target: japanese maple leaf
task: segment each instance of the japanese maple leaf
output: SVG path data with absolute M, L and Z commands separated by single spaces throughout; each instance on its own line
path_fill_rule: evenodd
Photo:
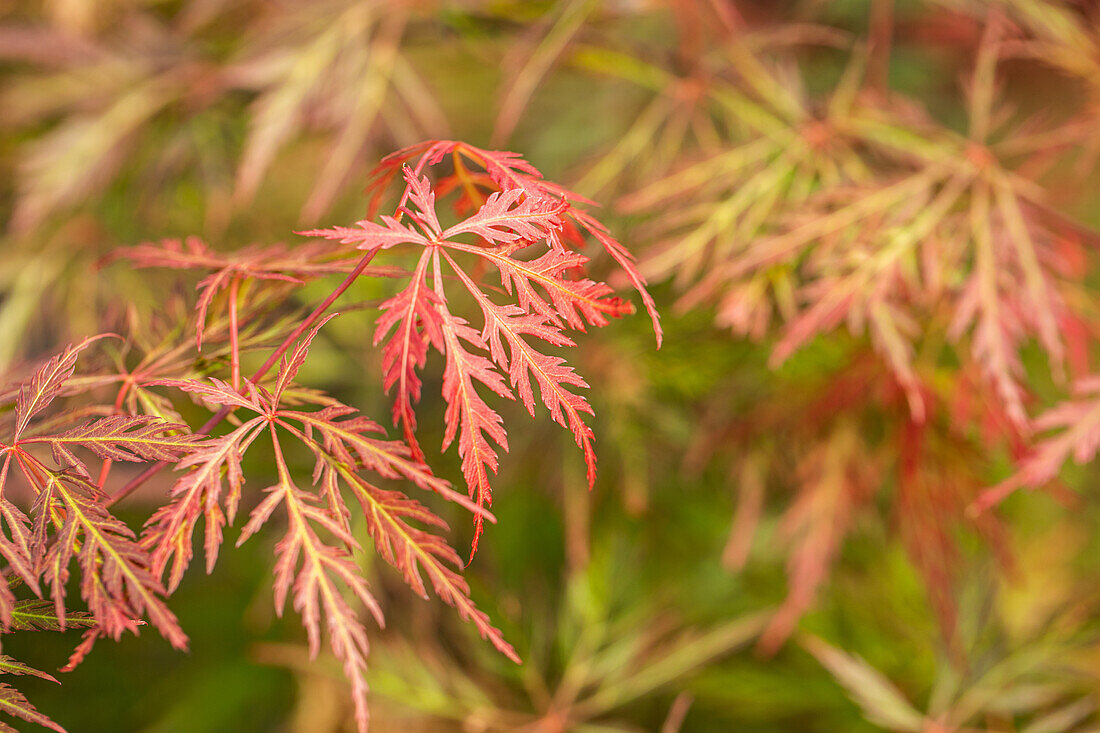
M 629 304 L 613 296 L 610 286 L 574 274 L 585 269 L 589 258 L 564 246 L 562 236 L 574 205 L 567 192 L 542 183 L 531 166 L 510 154 L 487 154 L 480 160 L 501 190 L 490 192 L 468 217 L 444 229 L 436 210 L 436 196 L 427 177 L 405 165 L 402 174 L 406 185 L 394 217 L 381 217 L 382 224 L 362 220 L 355 229 L 342 227 L 301 232 L 340 241 L 370 252 L 408 244 L 421 250 L 406 288 L 382 304 L 374 339 L 383 345 L 384 386 L 394 390 L 393 416 L 418 459 L 424 456 L 417 443 L 414 406 L 421 396 L 422 381 L 419 375 L 431 348 L 445 355 L 442 395 L 447 403 L 443 450 L 456 440 L 469 495 L 480 507 L 492 504 L 490 476 L 498 470 L 498 448 L 507 450 L 507 434 L 501 417 L 480 394 L 481 387 L 509 400 L 518 396 L 532 416 L 535 410 L 534 384 L 553 420 L 570 430 L 584 454 L 590 487 L 596 478 L 594 435 L 583 414 L 593 414 L 589 403 L 574 390 L 588 385 L 561 357 L 541 352 L 538 341 L 557 348 L 575 345 L 564 330 L 602 326 L 632 310 Z M 452 312 L 443 269 L 448 268 L 478 305 L 483 319 L 480 330 Z M 496 271 L 500 278 L 500 291 L 514 302 L 496 303 L 463 260 L 470 259 Z M 578 213 L 570 222 L 592 232 L 608 249 L 619 247 L 593 218 Z M 442 144 L 427 148 L 417 167 L 436 161 L 452 148 Z M 477 515 L 472 548 L 475 552 L 484 525 Z

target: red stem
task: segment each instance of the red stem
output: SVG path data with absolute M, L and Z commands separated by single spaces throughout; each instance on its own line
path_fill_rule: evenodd
M 231 281 L 229 289 L 230 343 L 231 375 L 231 383 L 234 389 L 240 391 L 240 365 L 239 330 L 237 306 L 240 277 L 234 277 Z
M 274 351 L 252 377 L 250 381 L 256 382 L 268 372 L 299 337 L 321 318 L 337 298 L 345 292 L 370 263 L 378 250 L 371 250 L 365 254 L 357 265 L 344 280 Z M 132 493 L 170 464 L 166 461 L 161 461 L 152 465 L 120 489 L 105 505 L 111 506 Z M 224 405 L 194 433 L 200 435 L 206 435 L 234 409 Z

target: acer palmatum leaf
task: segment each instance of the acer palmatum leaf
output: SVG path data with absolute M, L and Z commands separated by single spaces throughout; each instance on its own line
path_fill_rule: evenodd
M 416 439 L 415 404 L 421 396 L 422 383 L 418 371 L 425 366 L 430 347 L 446 355 L 442 395 L 446 401 L 444 451 L 457 437 L 468 493 L 479 508 L 491 505 L 490 475 L 499 467 L 495 445 L 508 450 L 502 419 L 477 392 L 477 381 L 508 400 L 516 397 L 501 375 L 504 371 L 529 412 L 534 413 L 533 376 L 552 419 L 571 431 L 583 453 L 590 487 L 597 477 L 593 434 L 581 415 L 592 412 L 589 403 L 569 389 L 588 386 L 561 357 L 541 353 L 527 339 L 538 339 L 558 348 L 575 344 L 562 330 L 601 326 L 632 311 L 631 305 L 613 296 L 610 286 L 583 277 L 589 258 L 565 246 L 562 237 L 568 232 L 578 240 L 584 230 L 596 238 L 626 270 L 632 270 L 632 259 L 595 218 L 574 209 L 586 201 L 542 179 L 533 167 L 513 154 L 487 152 L 444 140 L 407 150 L 384 161 L 375 183 L 382 187 L 400 171 L 406 186 L 393 217 L 383 217 L 384 226 L 361 221 L 357 231 L 339 227 L 305 233 L 339 240 L 369 252 L 401 243 L 422 247 L 408 286 L 382 304 L 373 341 L 383 343 L 384 387 L 394 389 L 393 418 L 418 461 L 424 458 Z M 456 190 L 465 190 L 459 208 L 472 213 L 444 230 L 436 212 L 436 194 L 424 172 L 450 152 L 455 154 Z M 449 310 L 442 265 L 448 266 L 478 304 L 483 316 L 481 333 Z M 473 259 L 498 271 L 504 293 L 515 302 L 501 305 L 486 295 L 486 287 L 458 257 Z M 462 155 L 482 166 L 496 190 L 478 194 L 475 181 L 460 161 Z M 475 518 L 474 551 L 484 526 L 480 513 Z M 638 274 L 634 273 L 648 308 L 653 305 Z M 418 152 L 422 153 L 414 168 L 404 164 Z M 480 239 L 476 244 L 462 240 L 472 235 Z M 431 266 L 433 285 L 427 284 Z
M 316 244 L 296 247 L 292 250 L 281 244 L 248 247 L 227 254 L 214 251 L 198 237 L 189 237 L 185 240 L 167 239 L 157 243 L 146 243 L 118 251 L 112 258 L 126 258 L 135 267 L 149 267 L 188 270 L 212 271 L 196 285 L 201 294 L 197 302 L 196 345 L 202 350 L 209 307 L 218 293 L 228 289 L 235 293 L 235 288 L 242 282 L 249 280 L 279 281 L 300 285 L 310 279 L 334 273 L 349 272 L 354 266 L 356 259 Z M 232 299 L 228 306 L 235 311 L 238 305 Z
M 13 570 L 39 595 L 38 577 L 43 576 L 51 588 L 58 627 L 64 627 L 68 618 L 63 603 L 71 560 L 78 556 L 81 569 L 81 593 L 102 633 L 118 638 L 125 630 L 135 631 L 143 613 L 174 646 L 185 649 L 187 640 L 174 616 L 161 599 L 167 593 L 150 570 L 150 558 L 134 540 L 133 532 L 106 509 L 107 497 L 91 479 L 87 465 L 74 451 L 78 446 L 107 461 L 176 460 L 200 447 L 202 437 L 178 434 L 185 426 L 146 416 L 110 416 L 54 434 L 42 434 L 40 422 L 36 434 L 27 435 L 31 420 L 49 406 L 73 375 L 77 354 L 100 336 L 96 336 L 51 358 L 20 388 L 16 403 L 16 418 L 10 445 L 0 444 L 4 459 L 0 475 L 0 492 L 15 464 L 34 493 L 33 526 L 27 516 L 5 498 L 0 499 L 0 510 L 12 538 L 0 537 L 0 550 Z M 18 621 L 10 591 L 0 598 L 0 615 L 6 627 Z M 58 468 L 52 468 L 33 454 L 34 445 L 50 446 Z
M 280 507 L 286 510 L 287 533 L 276 546 L 274 601 L 280 615 L 289 595 L 308 632 L 312 654 L 319 652 L 322 619 L 334 652 L 342 661 L 356 701 L 356 717 L 362 731 L 367 723 L 365 670 L 368 643 L 356 611 L 342 596 L 347 589 L 383 624 L 382 613 L 351 556 L 359 545 L 351 533 L 350 512 L 341 493 L 345 485 L 356 493 L 365 510 L 374 504 L 362 492 L 378 491 L 358 473 L 366 470 L 388 479 L 404 479 L 472 509 L 480 520 L 493 516 L 455 491 L 415 458 L 406 443 L 384 440 L 381 427 L 352 408 L 329 398 L 318 399 L 324 406 L 313 412 L 284 408 L 279 401 L 294 390 L 293 380 L 325 318 L 283 355 L 273 392 L 246 379 L 241 390 L 212 376 L 208 381 L 163 379 L 148 383 L 183 390 L 209 403 L 256 413 L 227 435 L 207 440 L 198 450 L 180 461 L 180 469 L 192 469 L 173 486 L 171 501 L 150 519 L 142 542 L 153 554 L 154 569 L 161 575 L 171 559 L 170 588 L 175 588 L 191 558 L 191 536 L 199 516 L 206 515 L 208 572 L 221 543 L 223 526 L 232 520 L 242 494 L 241 456 L 267 424 L 279 479 L 252 510 L 238 540 L 238 546 L 260 530 Z M 418 561 L 430 575 L 438 595 L 476 625 L 481 635 L 515 659 L 514 651 L 473 604 L 461 579 L 438 561 L 458 557 L 440 539 L 420 538 L 409 524 L 388 522 L 387 526 L 405 533 L 406 551 L 424 553 Z M 284 459 L 280 435 L 284 430 L 303 444 L 316 456 L 315 491 L 302 490 L 294 481 Z M 398 561 L 391 549 L 382 552 L 405 573 L 409 559 Z M 228 480 L 230 490 L 223 492 L 223 480 Z M 415 590 L 423 596 L 423 583 Z
M 171 561 L 172 567 L 166 584 L 170 593 L 177 588 L 193 556 L 192 537 L 199 518 L 205 519 L 204 550 L 207 574 L 212 573 L 223 538 L 223 527 L 235 519 L 244 480 L 241 463 L 244 454 L 264 425 L 264 417 L 258 416 L 246 421 L 228 434 L 210 440 L 201 448 L 179 462 L 176 469 L 187 471 L 169 490 L 170 501 L 161 507 L 146 521 L 140 543 L 151 553 L 152 570 L 160 578 Z M 211 378 L 209 383 L 192 380 L 155 380 L 147 384 L 173 387 L 198 396 L 210 403 L 244 408 L 262 415 L 269 410 L 254 387 L 250 395 L 243 394 L 217 378 Z M 228 492 L 223 491 L 223 481 L 228 483 Z
M 612 237 L 605 226 L 581 207 L 596 205 L 592 201 L 555 183 L 546 181 L 535 167 L 516 153 L 485 150 L 459 141 L 438 140 L 423 142 L 398 151 L 384 158 L 371 174 L 372 181 L 368 189 L 372 193 L 371 212 L 376 213 L 388 184 L 402 171 L 405 163 L 416 160 L 411 168 L 416 175 L 422 174 L 426 168 L 440 164 L 448 154 L 455 160 L 455 173 L 439 182 L 438 188 L 453 188 L 463 193 L 456 205 L 456 210 L 477 210 L 491 193 L 482 191 L 473 181 L 481 181 L 471 175 L 463 161 L 469 161 L 485 170 L 485 174 L 499 191 L 522 190 L 532 198 L 569 203 L 569 208 L 563 211 L 564 220 L 592 236 L 620 268 L 640 295 L 652 323 L 659 347 L 662 339 L 660 320 L 654 301 L 647 289 L 646 280 L 636 266 L 634 256 L 620 243 Z M 409 194 L 407 190 L 400 201 L 403 206 Z
M 345 535 L 349 531 L 346 518 L 350 513 L 340 493 L 341 483 L 351 490 L 362 508 L 377 551 L 400 571 L 416 593 L 426 598 L 426 589 L 420 575 L 421 568 L 427 574 L 438 596 L 458 611 L 461 618 L 471 621 L 482 636 L 512 660 L 520 661 L 514 650 L 469 597 L 469 588 L 461 576 L 446 564 L 462 567 L 458 554 L 439 537 L 409 524 L 408 520 L 445 528 L 445 523 L 416 501 L 399 492 L 380 489 L 364 478 L 357 469 L 368 470 L 386 479 L 407 479 L 422 489 L 431 491 L 467 508 L 480 520 L 497 521 L 486 509 L 450 488 L 446 481 L 433 475 L 426 465 L 413 459 L 411 449 L 404 443 L 373 437 L 383 432 L 380 426 L 347 405 L 335 403 L 313 412 L 279 409 L 277 423 L 305 442 L 317 459 L 314 476 L 329 504 L 330 516 Z

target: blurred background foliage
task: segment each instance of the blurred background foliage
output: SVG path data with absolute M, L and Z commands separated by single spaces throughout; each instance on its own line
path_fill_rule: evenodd
M 373 587 L 391 626 L 374 633 L 370 677 L 374 731 L 1018 731 L 1022 733 L 1100 730 L 1096 469 L 1071 467 L 1056 492 L 1016 492 L 996 508 L 977 511 L 977 495 L 1012 473 L 1012 463 L 1027 452 L 1027 427 L 1011 414 L 1017 398 L 1030 416 L 1068 393 L 1052 343 L 1063 344 L 1070 377 L 1088 372 L 1100 320 L 1096 318 L 1092 247 L 1100 224 L 1100 4 L 1088 0 L 0 0 L 0 366 L 16 374 L 27 360 L 103 326 L 129 331 L 128 305 L 186 308 L 193 283 L 102 262 L 116 247 L 196 234 L 218 249 L 294 240 L 292 230 L 362 218 L 365 174 L 387 152 L 426 138 L 458 139 L 520 152 L 549 177 L 602 203 L 618 237 L 640 257 L 664 316 L 665 344 L 659 352 L 642 316 L 581 338 L 580 369 L 592 386 L 601 471 L 595 491 L 587 493 L 568 436 L 543 422 L 512 434 L 494 506 L 498 519 L 467 572 L 477 603 L 500 625 L 525 663 L 500 658 L 438 602 L 424 603 L 364 552 Z M 20 687 L 39 708 L 73 731 L 349 731 L 349 703 L 338 663 L 308 660 L 302 631 L 269 612 L 270 547 L 250 543 L 226 555 L 212 577 L 192 571 L 174 597 L 174 608 L 192 639 L 190 655 L 175 654 L 154 634 L 103 644 L 60 687 L 33 678 Z M 761 255 L 798 242 L 789 235 L 865 203 L 847 222 L 867 250 L 839 250 L 845 262 L 866 263 L 886 242 L 943 246 L 925 258 L 965 261 L 957 250 L 1012 231 L 1015 206 L 1027 238 L 1057 253 L 1065 275 L 1056 293 L 1072 315 L 1059 320 L 1060 340 L 1025 319 L 1002 357 L 1020 363 L 991 370 L 989 347 L 947 349 L 950 289 L 970 275 L 966 267 L 945 273 L 944 292 L 924 270 L 922 298 L 896 299 L 916 288 L 894 270 L 851 282 L 811 260 L 803 265 Z M 323 331 L 303 380 L 377 416 L 385 412 L 376 351 L 368 341 L 374 308 L 387 292 L 384 280 L 356 284 L 340 318 Z M 73 636 L 15 634 L 4 642 L 16 657 L 48 669 L 63 664 Z M 140 493 L 119 510 L 137 526 L 153 504 Z M 422 424 L 440 440 L 442 404 L 423 404 Z M 804 317 L 825 291 L 844 295 L 817 321 Z M 958 170 L 1005 170 L 1005 190 Z M 469 541 L 467 523 L 453 512 L 451 540 Z M 457 458 L 437 470 L 458 477 Z

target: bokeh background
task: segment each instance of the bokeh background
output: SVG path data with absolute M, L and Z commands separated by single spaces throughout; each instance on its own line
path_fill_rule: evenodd
M 115 248 L 167 237 L 200 236 L 220 250 L 296 239 L 292 230 L 362 219 L 366 174 L 384 154 L 426 138 L 449 138 L 519 152 L 550 178 L 597 200 L 618 238 L 641 258 L 664 318 L 665 344 L 659 351 L 644 313 L 583 336 L 574 359 L 591 385 L 601 475 L 590 493 L 569 434 L 512 408 L 511 452 L 502 460 L 491 527 L 467 573 L 476 599 L 526 660 L 518 668 L 498 655 L 440 602 L 417 599 L 370 551 L 360 558 L 390 623 L 371 635 L 372 726 L 374 731 L 923 731 L 1017 731 L 1029 733 L 1100 730 L 1096 470 L 1071 466 L 1055 492 L 1019 492 L 979 515 L 971 502 L 1006 476 L 1026 448 L 1011 432 L 948 412 L 922 439 L 933 446 L 920 481 L 906 481 L 907 402 L 872 337 L 854 327 L 823 328 L 780 365 L 770 360 L 783 312 L 783 268 L 771 271 L 777 313 L 762 320 L 723 313 L 698 285 L 719 262 L 726 233 L 747 247 L 797 216 L 807 197 L 849 176 L 874 189 L 934 143 L 965 161 L 983 88 L 1002 102 L 985 126 L 1024 138 L 1006 166 L 1043 192 L 1065 247 L 1077 249 L 1086 306 L 1100 196 L 1094 161 L 1100 136 L 1100 11 L 1096 3 L 1040 0 L 660 0 L 466 1 L 0 0 L 0 368 L 10 371 L 134 307 L 164 305 L 166 288 L 190 298 L 194 281 L 102 262 Z M 33 702 L 72 732 L 352 731 L 345 681 L 330 655 L 310 662 L 297 618 L 275 619 L 270 602 L 271 539 L 225 551 L 212 577 L 194 567 L 172 601 L 193 647 L 180 655 L 153 633 L 105 644 L 57 687 L 33 678 L 20 686 Z M 315 347 L 303 379 L 376 416 L 387 412 L 370 325 L 386 282 L 358 283 Z M 892 115 L 891 155 L 861 139 L 831 144 L 827 127 L 839 99 Z M 1036 343 L 1026 342 L 1021 357 L 1031 415 L 1068 393 Z M 997 403 L 970 382 L 961 348 L 941 351 L 921 377 L 939 391 Z M 12 634 L 4 651 L 47 670 L 63 664 L 76 635 Z M 440 441 L 443 409 L 429 386 L 421 410 L 424 445 Z M 166 485 L 154 482 L 119 509 L 137 527 Z M 716 233 L 706 258 L 660 258 L 675 242 Z M 468 520 L 442 506 L 456 548 L 470 540 Z M 769 161 L 796 156 L 789 170 L 730 162 L 740 155 Z M 439 473 L 460 481 L 454 452 L 432 460 Z M 271 468 L 256 458 L 245 470 L 258 487 Z

